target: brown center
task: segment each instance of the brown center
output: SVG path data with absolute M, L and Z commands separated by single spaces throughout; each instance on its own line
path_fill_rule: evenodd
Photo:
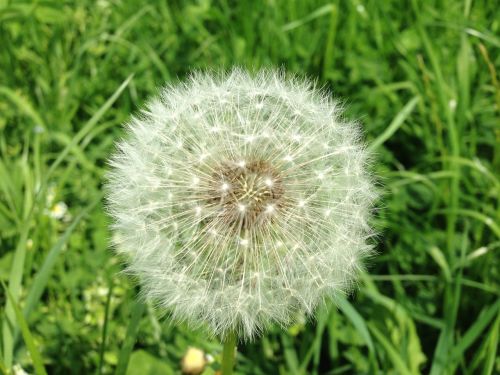
M 284 207 L 284 198 L 283 179 L 276 169 L 264 161 L 254 160 L 255 161 L 223 163 L 217 168 L 218 172 L 213 178 L 215 186 L 211 186 L 209 193 L 211 203 L 216 204 L 221 208 L 218 216 L 223 219 L 224 225 L 238 232 L 249 230 L 273 218 L 276 212 Z

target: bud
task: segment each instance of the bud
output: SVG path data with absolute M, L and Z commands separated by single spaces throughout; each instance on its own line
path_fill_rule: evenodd
M 197 375 L 202 373 L 206 364 L 205 353 L 201 350 L 190 346 L 182 359 L 181 365 L 182 373 L 189 375 Z

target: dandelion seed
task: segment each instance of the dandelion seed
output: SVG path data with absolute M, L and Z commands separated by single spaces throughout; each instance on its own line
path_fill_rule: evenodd
M 244 339 L 252 339 L 271 324 L 292 325 L 300 315 L 311 314 L 320 302 L 351 290 L 364 257 L 372 251 L 366 240 L 371 234 L 366 217 L 375 198 L 370 177 L 366 170 L 367 154 L 360 141 L 359 126 L 344 120 L 338 106 L 326 92 L 316 90 L 311 82 L 272 71 L 264 71 L 254 75 L 235 69 L 228 73 L 216 75 L 195 72 L 187 83 L 165 87 L 160 96 L 149 103 L 143 112 L 128 123 L 129 133 L 110 161 L 111 169 L 106 187 L 109 212 L 114 218 L 114 237 L 117 251 L 129 258 L 128 270 L 139 278 L 144 295 L 171 313 L 173 319 L 208 328 L 211 333 L 229 341 L 235 334 Z

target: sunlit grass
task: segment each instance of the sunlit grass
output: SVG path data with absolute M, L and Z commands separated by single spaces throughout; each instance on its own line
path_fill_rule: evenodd
M 32 374 L 43 366 L 49 374 L 128 372 L 132 374 L 180 372 L 180 360 L 190 345 L 201 348 L 214 359 L 210 367 L 217 370 L 222 347 L 198 332 L 172 326 L 149 307 L 134 303 L 138 289 L 118 272 L 122 267 L 109 249 L 108 218 L 103 209 L 101 184 L 113 143 L 123 134 L 120 126 L 161 84 L 184 77 L 190 70 L 200 68 L 281 66 L 294 73 L 310 75 L 347 103 L 348 117 L 362 122 L 368 144 L 376 153 L 375 173 L 379 175 L 383 194 L 375 222 L 379 232 L 378 253 L 354 296 L 347 297 L 339 306 L 319 309 L 317 321 L 295 325 L 287 331 L 273 330 L 261 340 L 239 347 L 238 372 L 248 374 L 433 373 L 490 374 L 500 372 L 498 337 L 500 321 L 500 219 L 500 145 L 499 120 L 500 90 L 498 74 L 500 41 L 497 5 L 491 1 L 274 1 L 168 2 L 90 1 L 74 2 L 0 2 L 0 278 L 10 290 L 10 297 L 2 290 L 1 373 L 18 364 Z M 69 209 L 58 218 L 50 213 L 60 201 Z

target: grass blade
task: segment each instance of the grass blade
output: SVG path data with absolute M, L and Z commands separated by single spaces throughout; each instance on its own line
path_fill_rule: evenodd
M 376 149 L 391 137 L 402 125 L 406 119 L 411 113 L 420 99 L 417 95 L 416 97 L 412 98 L 395 117 L 393 120 L 383 133 L 376 138 L 369 146 L 368 149 L 372 151 Z
M 10 273 L 8 287 L 11 298 L 7 299 L 5 307 L 3 323 L 2 327 L 4 363 L 7 368 L 11 368 L 14 346 L 15 316 L 15 311 L 13 305 L 19 297 L 21 290 L 21 283 L 23 274 L 24 264 L 26 256 L 26 247 L 29 230 L 29 226 L 26 222 L 22 227 L 18 244 L 14 253 L 14 257 Z
M 282 31 L 286 32 L 297 28 L 303 25 L 331 12 L 335 5 L 331 4 L 326 4 L 303 18 L 298 20 L 293 21 L 287 24 L 282 27 Z
M 498 349 L 498 345 L 500 328 L 500 315 L 499 313 L 491 331 L 489 338 L 487 342 L 487 349 L 486 358 L 484 361 L 484 365 L 482 375 L 488 375 L 493 374 L 494 367 L 496 359 L 496 354 Z
M 286 332 L 281 335 L 284 354 L 285 359 L 289 372 L 290 373 L 299 375 L 303 374 L 299 368 L 299 361 L 291 339 Z
M 23 338 L 30 354 L 36 374 L 41 375 L 47 375 L 46 371 L 43 364 L 42 358 L 36 346 L 32 335 L 30 331 L 24 316 L 20 310 L 9 289 L 2 283 L 5 291 L 9 300 L 14 311 L 17 322 L 21 330 Z
M 411 375 L 410 371 L 406 365 L 404 359 L 400 356 L 398 352 L 390 342 L 384 335 L 384 334 L 377 329 L 374 324 L 369 324 L 370 329 L 377 340 L 382 346 L 386 352 L 393 364 L 395 369 L 396 369 L 398 374 L 403 375 Z
M 103 329 L 102 330 L 101 343 L 99 355 L 99 362 L 97 374 L 100 375 L 102 374 L 102 368 L 104 361 L 104 354 L 106 346 L 107 332 L 109 317 L 110 307 L 113 290 L 113 284 L 111 279 L 106 301 L 105 310 Z
M 73 147 L 79 143 L 84 137 L 97 123 L 118 98 L 128 85 L 133 77 L 133 73 L 127 77 L 127 78 L 118 88 L 113 94 L 85 124 L 78 132 L 73 138 L 71 142 L 60 152 L 56 160 L 52 164 L 47 172 L 46 176 L 50 176 L 54 170 L 55 170 L 64 159 Z
M 301 362 L 300 367 L 299 373 L 303 374 L 307 373 L 307 368 L 313 358 L 313 362 L 314 368 L 318 368 L 319 359 L 321 351 L 323 335 L 327 325 L 327 323 L 331 314 L 328 313 L 328 307 L 324 307 L 317 312 L 317 320 L 315 333 L 313 342 Z M 317 373 L 317 372 L 313 370 L 313 373 Z
M 124 343 L 120 353 L 116 370 L 114 375 L 125 375 L 132 350 L 135 343 L 140 321 L 144 312 L 146 305 L 140 301 L 135 301 L 132 309 L 131 318 L 128 326 Z
M 500 298 L 497 302 L 487 308 L 478 318 L 467 331 L 460 341 L 457 342 L 450 355 L 450 359 L 453 363 L 452 365 L 458 366 L 458 361 L 462 358 L 464 353 L 480 336 L 480 335 L 488 325 L 498 314 L 500 307 Z
M 38 190 L 35 203 L 44 195 L 42 193 L 46 187 L 49 178 L 53 172 L 64 159 L 69 152 L 94 126 L 117 99 L 133 78 L 133 74 L 128 77 L 114 93 L 89 120 L 83 127 L 74 137 L 71 143 L 67 145 L 63 151 L 61 152 L 45 174 L 41 184 L 42 188 Z M 26 243 L 28 236 L 30 224 L 36 204 L 32 204 L 30 209 L 22 226 L 19 242 L 14 254 L 14 259 L 9 278 L 9 288 L 13 298 L 13 302 L 17 300 L 20 291 L 26 253 Z M 10 367 L 12 363 L 13 348 L 15 337 L 14 311 L 10 305 L 10 300 L 6 300 L 5 317 L 3 324 L 2 334 L 3 338 L 3 350 L 6 367 Z
M 358 331 L 358 332 L 365 341 L 370 351 L 370 352 L 374 353 L 374 347 L 373 342 L 365 321 L 363 318 L 346 298 L 342 296 L 343 297 L 339 297 L 336 301 L 340 309 Z
M 39 300 L 46 286 L 57 259 L 62 250 L 64 245 L 67 241 L 72 233 L 80 222 L 96 205 L 102 198 L 101 194 L 97 199 L 83 210 L 73 221 L 56 243 L 50 250 L 42 266 L 33 279 L 32 286 L 28 293 L 24 310 L 24 316 L 27 318 Z
M 344 314 L 351 322 L 366 343 L 369 350 L 370 361 L 372 365 L 377 365 L 376 363 L 375 348 L 365 320 L 358 312 L 350 302 L 344 296 L 339 296 L 336 301 L 339 308 Z M 379 370 L 377 369 L 372 369 L 372 371 Z
M 41 116 L 33 107 L 28 100 L 19 94 L 15 91 L 5 86 L 0 86 L 0 94 L 8 98 L 19 110 L 19 111 L 32 119 L 35 125 L 43 127 L 45 130 L 46 126 L 45 123 Z

